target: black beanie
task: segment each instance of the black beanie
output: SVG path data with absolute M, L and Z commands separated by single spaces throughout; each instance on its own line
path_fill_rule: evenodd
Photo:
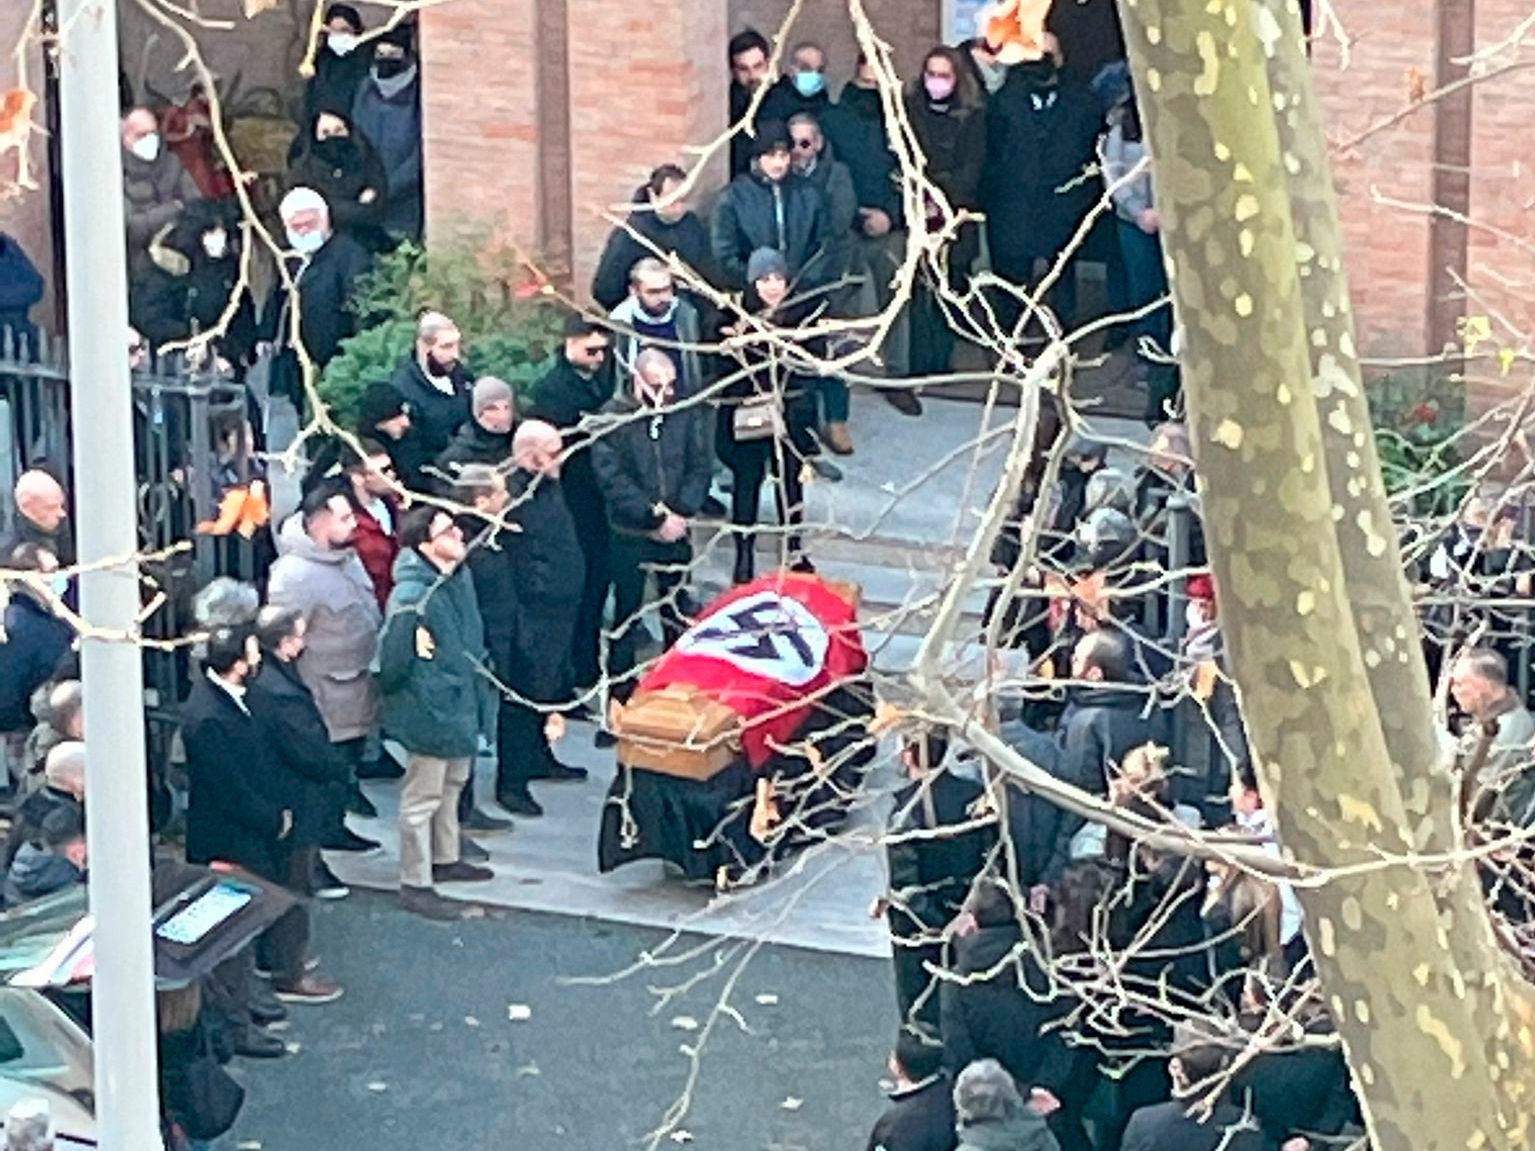
M 358 430 L 365 435 L 371 435 L 381 423 L 395 418 L 408 410 L 405 400 L 394 386 L 387 382 L 375 382 L 367 386 L 358 403 Z

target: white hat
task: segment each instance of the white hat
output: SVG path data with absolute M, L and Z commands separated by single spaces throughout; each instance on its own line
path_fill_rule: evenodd
M 11 1108 L 5 1120 L 6 1151 L 52 1151 L 55 1145 L 49 1102 L 45 1099 L 38 1097 L 23 1098 Z
M 322 195 L 312 188 L 301 186 L 294 188 L 285 195 L 280 204 L 279 213 L 282 219 L 288 220 L 298 213 L 308 211 L 320 211 L 328 214 L 328 204 Z

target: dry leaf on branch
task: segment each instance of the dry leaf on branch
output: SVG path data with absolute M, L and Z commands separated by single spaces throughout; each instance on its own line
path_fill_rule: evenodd
M 252 18 L 264 12 L 278 8 L 282 5 L 283 0 L 244 0 L 244 13 L 247 18 Z
M 531 1019 L 531 1008 L 525 1004 L 510 1004 L 507 1009 L 508 1021 L 517 1022 L 527 1021 Z

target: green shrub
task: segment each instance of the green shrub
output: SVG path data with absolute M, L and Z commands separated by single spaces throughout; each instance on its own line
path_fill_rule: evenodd
M 1387 489 L 1392 494 L 1431 483 L 1461 463 L 1461 434 L 1466 422 L 1465 381 L 1457 375 L 1386 376 L 1370 383 L 1368 391 L 1377 448 Z M 1457 506 L 1465 485 L 1458 481 L 1438 486 L 1414 499 L 1413 513 L 1432 514 Z
M 363 324 L 358 334 L 342 343 L 340 352 L 327 366 L 318 390 L 339 422 L 351 423 L 360 394 L 369 383 L 388 380 L 414 346 L 416 316 L 425 309 L 439 310 L 456 320 L 464 337 L 466 363 L 475 375 L 494 375 L 506 380 L 523 397 L 552 363 L 561 343 L 562 312 L 548 296 L 525 287 L 530 278 L 523 264 L 510 253 L 459 242 L 422 249 L 409 243 L 376 258 L 373 272 L 360 282 L 351 305 Z

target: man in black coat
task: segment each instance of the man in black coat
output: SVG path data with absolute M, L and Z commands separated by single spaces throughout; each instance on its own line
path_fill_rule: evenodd
M 757 89 L 772 85 L 771 66 L 771 43 L 759 32 L 749 27 L 732 37 L 726 49 L 732 77 L 729 89 L 729 120 L 732 127 L 744 117 Z M 732 137 L 730 151 L 730 174 L 732 178 L 748 171 L 751 161 L 751 137 L 743 130 Z
M 283 771 L 294 806 L 294 828 L 285 842 L 287 859 L 286 887 L 327 899 L 341 899 L 349 892 L 320 858 L 320 847 L 343 827 L 344 812 L 352 781 L 352 761 L 341 745 L 331 742 L 322 714 L 294 665 L 304 651 L 306 623 L 302 612 L 292 608 L 267 606 L 258 614 L 256 630 L 263 657 L 247 698 L 253 715 L 266 732 Z
M 957 828 L 982 818 L 978 808 L 985 791 L 980 781 L 960 775 L 943 764 L 948 752 L 948 732 L 934 729 L 904 747 L 901 760 L 909 782 L 895 793 L 886 846 L 890 893 L 883 903 L 892 938 L 898 1004 L 903 1024 L 921 1024 L 936 1033 L 939 1016 L 939 991 L 925 965 L 942 963 L 946 928 L 961 911 L 971 884 L 985 865 L 996 838 L 993 827 L 972 827 L 943 836 L 926 834 L 947 828 Z
M 601 679 L 598 651 L 603 612 L 610 585 L 609 534 L 604 497 L 592 463 L 593 418 L 614 393 L 608 354 L 611 340 L 601 324 L 577 314 L 568 318 L 564 331 L 564 346 L 558 362 L 536 385 L 528 418 L 544 421 L 559 430 L 567 453 L 562 465 L 560 487 L 573 521 L 584 558 L 582 596 L 571 643 L 570 657 L 572 686 L 580 694 L 592 689 Z
M 1257 1124 L 1242 1106 L 1226 1095 L 1205 1115 L 1199 1103 L 1229 1066 L 1231 1055 L 1218 1041 L 1200 1036 L 1188 1025 L 1180 1024 L 1175 1034 L 1173 1056 L 1169 1064 L 1175 1099 L 1141 1108 L 1131 1116 L 1120 1145 L 1123 1151 L 1266 1151 L 1266 1142 Z
M 29 316 L 31 308 L 42 300 L 45 288 L 43 278 L 26 252 L 12 236 L 0 230 L 0 356 L 8 350 L 22 357 L 27 356 L 35 343 L 37 331 Z
M 253 715 L 248 698 L 250 682 L 262 660 L 252 625 L 217 623 L 209 629 L 201 675 L 194 676 L 192 689 L 181 711 L 181 728 L 189 779 L 186 846 L 187 861 L 206 864 L 218 860 L 237 864 L 270 881 L 286 884 L 288 857 L 295 825 L 294 808 L 301 798 L 266 729 Z M 259 943 L 272 973 L 273 988 L 280 999 L 299 1002 L 328 1002 L 340 996 L 340 988 L 306 972 L 310 911 L 300 902 L 269 928 Z
M 866 1151 L 953 1151 L 957 1140 L 952 1084 L 942 1065 L 943 1049 L 929 1039 L 903 1029 L 888 1065 L 896 1085 L 890 1093 L 891 1104 L 876 1122 L 869 1137 Z
M 471 389 L 470 404 L 471 418 L 460 427 L 450 443 L 438 456 L 435 463 L 437 482 L 444 491 L 451 491 L 461 470 L 469 465 L 505 466 L 512 453 L 512 432 L 515 421 L 515 402 L 511 386 L 496 377 L 486 376 L 478 380 Z
M 707 498 L 712 466 L 708 427 L 709 413 L 695 405 L 675 407 L 677 374 L 669 355 L 650 348 L 636 357 L 632 394 L 616 397 L 603 407 L 604 427 L 593 447 L 593 462 L 607 511 L 614 592 L 613 620 L 616 628 L 610 644 L 608 673 L 612 698 L 627 700 L 634 690 L 640 626 L 639 617 L 645 607 L 647 578 L 653 576 L 666 648 L 675 642 L 686 626 L 677 604 L 694 558 L 688 532 Z
M 830 226 L 822 196 L 809 180 L 793 171 L 790 134 L 783 121 L 762 122 L 752 148 L 753 160 L 751 170 L 736 177 L 717 201 L 711 221 L 711 247 L 725 289 L 738 292 L 748 288 L 747 265 L 753 251 L 766 247 L 780 252 L 787 265 L 792 295 L 829 282 L 833 276 L 830 256 L 825 252 L 830 239 Z
M 461 426 L 471 418 L 471 395 L 474 379 L 462 359 L 462 337 L 456 322 L 440 312 L 428 311 L 419 316 L 415 348 L 396 368 L 390 381 L 409 406 L 413 426 L 421 439 L 422 450 L 434 459 L 447 447 Z
M 391 383 L 374 381 L 365 388 L 359 400 L 356 430 L 360 439 L 375 440 L 385 447 L 396 477 L 406 487 L 421 490 L 426 484 L 426 469 L 432 463 L 432 458 L 413 422 L 408 404 Z
M 573 520 L 560 488 L 560 462 L 563 446 L 558 431 L 543 421 L 527 421 L 519 427 L 513 441 L 515 469 L 509 478 L 510 504 L 507 517 L 520 530 L 486 541 L 504 557 L 488 579 L 506 586 L 504 606 L 515 615 L 514 627 L 496 629 L 492 657 L 508 692 L 502 694 L 497 732 L 497 801 L 511 813 L 534 817 L 544 813 L 528 787 L 533 780 L 583 780 L 587 771 L 560 763 L 553 754 L 547 732 L 550 712 L 536 705 L 553 705 L 568 700 L 569 671 L 566 663 L 581 602 L 583 556 Z M 476 567 L 476 551 L 469 554 L 487 623 L 487 644 L 492 642 L 492 607 L 484 606 L 496 596 L 481 588 L 481 567 Z M 480 563 L 490 567 L 489 553 Z
M 285 196 L 279 208 L 290 248 L 297 254 L 287 261 L 296 286 L 299 311 L 299 338 L 318 375 L 338 352 L 341 342 L 357 333 L 357 317 L 350 306 L 357 280 L 371 270 L 372 255 L 350 236 L 333 231 L 328 207 L 320 194 L 308 188 L 295 188 Z M 264 337 L 279 350 L 270 385 L 274 394 L 287 395 L 298 407 L 303 407 L 303 370 L 293 338 L 291 313 L 294 295 L 282 290 L 277 307 L 268 305 Z
M 62 808 L 77 811 L 83 818 L 85 807 L 85 745 L 77 740 L 67 740 L 55 746 L 48 755 L 44 771 L 45 784 L 24 799 L 16 810 L 0 856 L 0 872 L 6 872 L 22 844 L 40 834 L 44 820 L 52 813 Z
M 1002 88 L 987 107 L 987 167 L 981 192 L 993 267 L 999 276 L 1020 286 L 1037 283 L 1036 263 L 1054 264 L 1102 194 L 1102 179 L 1094 173 L 1103 114 L 1090 88 L 1061 76 L 1051 55 L 1011 66 Z M 1052 293 L 1051 306 L 1068 331 L 1074 324 L 1077 302 L 1075 259 L 1066 266 Z M 1016 300 L 1004 311 L 1004 318 L 1018 316 Z
M 25 759 L 25 742 L 35 723 L 30 706 L 33 691 L 55 676 L 68 657 L 74 637 L 73 627 L 57 615 L 44 594 L 25 583 L 13 584 L 3 612 L 4 643 L 0 643 L 0 735 L 4 736 L 7 767 L 14 787 L 24 780 L 29 767 Z M 37 578 L 48 580 L 59 564 L 51 552 L 36 543 L 21 543 L 0 554 L 0 568 L 37 573 Z

